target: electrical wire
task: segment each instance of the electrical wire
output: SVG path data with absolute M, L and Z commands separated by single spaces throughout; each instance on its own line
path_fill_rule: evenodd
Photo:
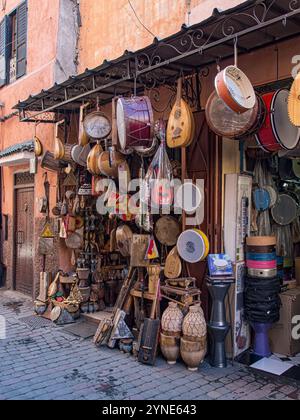
M 141 19 L 138 15 L 131 1 L 132 0 L 128 0 L 128 3 L 134 14 L 136 18 L 141 25 L 149 34 L 153 36 L 153 38 L 156 38 L 156 35 L 143 23 Z

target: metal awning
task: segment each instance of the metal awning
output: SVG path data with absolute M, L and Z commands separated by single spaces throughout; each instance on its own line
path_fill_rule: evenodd
M 143 92 L 144 90 L 156 88 L 162 85 L 172 86 L 180 74 L 201 76 L 211 64 L 221 61 L 233 56 L 234 44 L 237 43 L 239 54 L 246 54 L 257 49 L 298 36 L 300 23 L 300 0 L 249 0 L 236 7 L 222 12 L 215 9 L 212 16 L 203 22 L 190 27 L 184 25 L 179 33 L 162 40 L 154 39 L 153 44 L 145 48 L 135 52 L 126 51 L 120 58 L 112 61 L 104 61 L 102 65 L 93 69 L 87 69 L 83 74 L 71 77 L 63 83 L 54 85 L 51 89 L 47 90 L 18 103 L 14 108 L 20 112 L 20 120 L 26 122 L 36 121 L 47 122 L 55 122 L 60 118 L 59 114 L 66 114 L 76 111 L 84 101 L 94 101 L 99 100 L 101 105 L 109 102 L 117 95 L 124 95 Z

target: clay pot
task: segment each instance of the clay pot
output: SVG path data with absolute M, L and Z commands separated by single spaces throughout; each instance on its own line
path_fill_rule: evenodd
M 89 302 L 90 297 L 91 289 L 92 288 L 88 287 L 83 288 L 79 287 L 79 290 L 81 294 L 83 301 L 82 299 L 82 303 L 86 303 Z
M 182 329 L 184 338 L 189 341 L 198 341 L 207 335 L 207 326 L 202 308 L 201 308 L 200 304 L 190 307 L 188 315 L 184 318 Z
M 46 312 L 47 308 L 47 304 L 45 303 L 39 302 L 35 302 L 34 309 L 35 313 L 39 316 L 41 316 Z
M 187 366 L 189 371 L 193 372 L 198 371 L 200 364 L 204 361 L 207 351 L 207 336 L 201 338 L 201 340 L 197 342 L 193 341 L 189 341 L 181 337 L 180 353 L 183 360 Z
M 175 365 L 180 355 L 180 343 L 179 339 L 180 338 L 167 336 L 162 333 L 161 332 L 160 343 L 160 347 L 163 355 L 167 361 L 168 365 Z
M 124 340 L 120 340 L 119 345 L 120 351 L 126 354 L 131 354 L 133 350 L 133 340 L 131 339 L 122 339 Z
M 162 321 L 161 322 L 163 334 L 167 336 L 179 337 L 181 336 L 183 319 L 184 317 L 182 312 L 176 303 L 171 302 L 162 317 Z

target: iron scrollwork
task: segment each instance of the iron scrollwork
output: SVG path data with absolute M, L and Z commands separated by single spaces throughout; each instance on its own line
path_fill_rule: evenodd
M 245 11 L 235 13 L 217 20 L 217 22 L 202 29 L 200 28 L 188 30 L 179 36 L 169 42 L 162 41 L 157 44 L 150 54 L 142 54 L 136 58 L 136 68 L 137 74 L 145 73 L 160 66 L 166 65 L 172 60 L 176 61 L 176 57 L 195 54 L 203 54 L 206 47 L 215 42 L 224 41 L 225 43 L 227 37 L 229 38 L 239 34 L 242 25 L 250 28 L 264 24 L 274 17 L 272 10 L 278 5 L 285 8 L 286 13 L 297 11 L 300 7 L 300 0 L 289 0 L 286 5 L 279 4 L 281 0 L 258 0 Z M 282 19 L 286 19 L 285 14 Z M 241 18 L 243 23 L 240 22 Z

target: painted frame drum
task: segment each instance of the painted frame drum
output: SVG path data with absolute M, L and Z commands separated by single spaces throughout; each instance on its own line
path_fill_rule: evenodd
M 282 150 L 293 150 L 298 146 L 300 135 L 300 130 L 291 123 L 288 113 L 288 105 L 289 91 L 286 89 L 282 89 L 275 92 L 266 94 L 262 96 L 264 102 L 267 109 L 267 113 L 265 123 L 256 136 L 257 142 L 264 151 L 272 153 L 281 151 Z

